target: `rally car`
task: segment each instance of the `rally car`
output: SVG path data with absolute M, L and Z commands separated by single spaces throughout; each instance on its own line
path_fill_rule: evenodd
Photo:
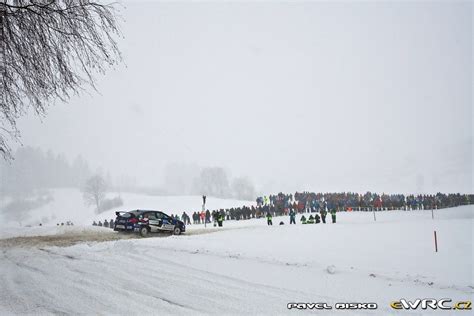
M 182 221 L 175 219 L 160 211 L 150 210 L 134 210 L 136 211 L 122 212 L 116 212 L 116 219 L 114 223 L 114 230 L 117 231 L 134 232 L 138 233 L 143 237 L 147 236 L 149 233 L 162 232 L 169 232 L 178 235 L 185 232 L 185 225 Z

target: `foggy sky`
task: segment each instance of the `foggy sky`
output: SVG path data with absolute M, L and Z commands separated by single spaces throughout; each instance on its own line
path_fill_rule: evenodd
M 164 165 L 174 162 L 224 167 L 235 176 L 249 176 L 262 192 L 305 190 L 319 191 L 436 192 L 472 192 L 473 165 L 472 160 L 473 117 L 472 108 L 472 22 L 473 8 L 470 2 L 333 3 L 315 2 L 281 3 L 272 1 L 255 3 L 127 2 L 121 12 L 124 39 L 119 42 L 125 63 L 97 77 L 99 94 L 91 90 L 65 104 L 58 102 L 42 120 L 32 114 L 21 120 L 22 143 L 66 153 L 71 158 L 80 154 L 96 166 L 102 166 L 115 176 L 128 175 L 147 185 L 162 185 Z

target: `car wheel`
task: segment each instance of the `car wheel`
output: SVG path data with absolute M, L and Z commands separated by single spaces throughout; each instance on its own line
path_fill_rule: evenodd
M 141 227 L 139 232 L 141 237 L 145 237 L 147 236 L 149 231 L 148 231 L 147 227 Z
M 173 231 L 173 234 L 176 235 L 180 235 L 181 233 L 181 229 L 180 228 L 176 226 Z

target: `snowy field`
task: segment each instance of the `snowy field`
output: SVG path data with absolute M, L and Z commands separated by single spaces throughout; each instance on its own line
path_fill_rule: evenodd
M 0 212 L 0 226 L 19 227 L 21 221 L 21 226 L 37 226 L 41 223 L 48 226 L 54 226 L 58 223 L 65 223 L 71 221 L 77 225 L 91 225 L 93 221 L 101 221 L 115 219 L 115 210 L 126 211 L 138 209 L 147 209 L 163 211 L 168 214 L 178 214 L 180 217 L 184 210 L 189 216 L 195 211 L 201 211 L 202 205 L 202 196 L 158 196 L 130 193 L 121 193 L 120 195 L 123 200 L 124 205 L 96 215 L 93 206 L 85 206 L 82 194 L 78 189 L 70 189 L 57 189 L 51 190 L 45 195 L 53 197 L 51 202 L 47 204 L 30 211 L 28 215 L 20 219 L 15 216 L 2 216 L 2 212 Z M 248 205 L 256 205 L 256 202 L 214 198 L 207 199 L 206 208 L 212 210 L 218 208 L 227 208 Z M 4 208 L 8 205 L 9 199 L 0 197 L 0 209 Z M 119 196 L 119 193 L 109 193 L 108 198 Z
M 375 302 L 380 307 L 375 311 L 312 311 L 307 313 L 325 314 L 418 315 L 428 311 L 395 311 L 389 306 L 390 302 L 404 298 L 411 300 L 418 298 L 450 298 L 454 301 L 473 300 L 473 243 L 472 239 L 474 206 L 468 206 L 435 211 L 434 221 L 430 211 L 405 212 L 401 211 L 379 212 L 375 223 L 372 213 L 356 212 L 338 214 L 337 224 L 300 225 L 298 216 L 296 225 L 289 225 L 289 218 L 273 218 L 274 226 L 267 226 L 264 219 L 225 222 L 222 229 L 192 224 L 184 236 L 159 235 L 151 238 L 137 238 L 133 235 L 120 236 L 109 229 L 78 225 L 73 227 L 49 225 L 10 230 L 3 228 L 0 243 L 0 315 L 21 314 L 59 314 L 182 315 L 215 314 L 226 315 L 249 314 L 255 315 L 306 314 L 302 311 L 286 309 L 289 302 Z M 198 197 L 163 198 L 175 207 L 184 208 Z M 433 230 L 437 230 L 439 253 L 434 252 Z M 436 314 L 469 314 L 468 311 L 437 311 Z M 221 204 L 241 202 L 223 200 L 218 207 L 226 207 Z M 49 210 L 58 218 L 59 210 Z M 83 216 L 83 224 L 93 219 Z M 286 225 L 277 225 L 282 220 Z

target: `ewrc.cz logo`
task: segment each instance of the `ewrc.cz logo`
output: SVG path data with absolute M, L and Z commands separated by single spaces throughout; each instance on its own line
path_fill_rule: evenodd
M 334 309 L 345 310 L 361 310 L 368 309 L 370 310 L 377 309 L 377 303 L 337 303 L 334 305 Z M 297 309 L 302 310 L 311 309 L 322 310 L 327 309 L 329 310 L 333 308 L 326 303 L 288 303 L 287 306 L 288 309 Z
M 453 307 L 452 304 L 448 304 L 453 300 L 445 298 L 446 299 L 435 300 L 437 299 L 417 299 L 413 302 L 405 299 L 400 299 L 400 301 L 395 301 L 389 304 L 391 307 L 398 310 L 403 309 L 412 309 L 414 310 L 420 307 L 420 308 L 425 310 L 429 308 L 434 310 L 438 309 L 443 310 L 471 310 L 471 301 L 462 301 L 455 303 Z

